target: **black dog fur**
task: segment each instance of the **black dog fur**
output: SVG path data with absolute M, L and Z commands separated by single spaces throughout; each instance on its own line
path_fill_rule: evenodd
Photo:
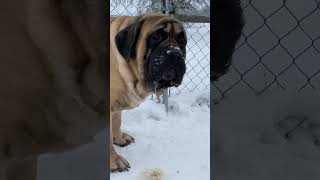
M 240 4 L 240 0 L 216 0 L 212 2 L 214 7 L 213 11 L 214 17 L 213 30 L 214 30 L 213 37 L 213 63 L 211 63 L 211 69 L 210 82 L 215 81 L 219 79 L 222 75 L 226 74 L 231 64 L 232 59 L 232 55 L 235 49 L 235 46 L 241 36 L 241 32 L 244 26 L 243 10 Z

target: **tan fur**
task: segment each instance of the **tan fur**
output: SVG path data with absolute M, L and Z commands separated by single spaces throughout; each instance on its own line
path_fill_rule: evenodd
M 153 90 L 147 89 L 144 83 L 144 62 L 145 64 L 144 56 L 146 52 L 146 40 L 149 34 L 163 26 L 166 21 L 174 21 L 179 23 L 179 25 L 175 25 L 174 29 L 177 32 L 185 31 L 181 24 L 177 20 L 159 13 L 147 13 L 139 20 L 144 21 L 137 44 L 136 59 L 128 63 L 120 54 L 115 43 L 115 37 L 120 31 L 136 21 L 137 17 L 128 16 L 118 17 L 112 21 L 110 29 L 110 70 L 111 74 L 110 95 L 110 112 L 112 120 L 110 127 L 112 127 L 112 131 L 110 134 L 110 166 L 111 170 L 124 170 L 128 168 L 128 162 L 115 151 L 113 144 L 120 144 L 125 142 L 129 143 L 133 142 L 133 138 L 120 130 L 121 122 L 121 111 L 131 109 L 136 107 L 147 98 L 146 97 L 153 93 Z
M 107 89 L 105 88 L 107 68 L 103 68 L 106 60 L 100 55 L 106 47 L 102 36 L 105 31 L 104 26 L 99 26 L 102 22 L 97 15 L 100 5 L 97 0 L 91 0 L 90 12 L 83 12 L 80 7 L 80 3 L 86 4 L 85 0 L 74 1 L 70 0 L 59 1 L 55 0 L 2 0 L 1 4 L 0 19 L 1 23 L 0 28 L 0 140 L 0 180 L 36 180 L 37 158 L 40 154 L 62 152 L 93 141 L 96 134 L 106 126 L 105 117 L 106 94 Z

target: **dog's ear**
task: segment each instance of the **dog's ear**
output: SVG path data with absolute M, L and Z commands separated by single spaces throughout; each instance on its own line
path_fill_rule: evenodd
M 135 58 L 136 54 L 136 46 L 140 33 L 141 28 L 143 24 L 143 21 L 140 21 L 140 20 L 139 16 L 134 23 L 128 26 L 122 30 L 116 35 L 115 40 L 116 45 L 120 53 L 124 58 L 128 63 L 130 61 L 128 60 Z

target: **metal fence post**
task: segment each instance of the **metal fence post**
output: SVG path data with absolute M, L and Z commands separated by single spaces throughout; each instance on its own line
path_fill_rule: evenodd
M 169 9 L 168 11 L 169 7 L 169 0 L 165 0 L 165 14 L 168 15 L 169 15 Z
M 168 89 L 169 88 L 165 89 L 165 91 L 163 95 L 163 104 L 164 104 L 166 108 L 166 112 L 168 115 L 169 105 L 169 100 L 168 93 Z M 169 0 L 165 0 L 165 14 L 168 15 L 169 15 Z

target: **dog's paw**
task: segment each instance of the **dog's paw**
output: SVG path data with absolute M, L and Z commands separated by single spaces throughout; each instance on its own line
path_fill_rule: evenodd
M 120 136 L 114 137 L 114 144 L 121 147 L 124 147 L 132 143 L 134 143 L 134 138 L 128 134 L 123 132 L 122 133 Z
M 116 172 L 129 171 L 130 165 L 126 159 L 119 155 L 115 155 L 115 157 L 111 157 L 110 162 L 110 171 L 112 172 Z

